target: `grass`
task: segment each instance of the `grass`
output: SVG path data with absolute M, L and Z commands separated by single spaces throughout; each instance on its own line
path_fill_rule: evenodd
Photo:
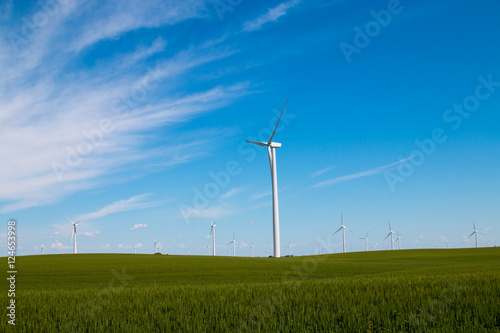
M 384 251 L 287 258 L 250 258 L 105 254 L 53 255 L 17 257 L 17 332 L 271 332 L 434 332 L 451 331 L 500 332 L 500 248 L 483 248 L 476 249 Z M 8 331 L 7 323 L 4 319 L 0 325 L 0 331 Z M 6 292 L 2 297 L 2 304 L 7 304 Z

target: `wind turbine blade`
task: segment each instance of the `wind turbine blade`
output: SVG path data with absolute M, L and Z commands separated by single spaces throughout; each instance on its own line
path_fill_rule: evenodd
M 391 234 L 390 232 L 384 239 L 384 240 L 388 238 Z
M 475 234 L 476 232 L 475 230 L 474 232 L 470 234 L 471 235 L 467 237 L 469 238 Z
M 475 221 L 473 221 L 473 226 L 475 231 L 476 230 L 475 223 Z
M 391 230 L 392 232 L 392 229 L 390 225 L 390 222 L 388 222 L 390 232 Z
M 271 137 L 270 138 L 268 142 L 268 145 L 270 145 L 273 139 L 278 126 L 282 116 L 287 104 L 288 100 L 288 97 L 287 99 L 281 113 L 277 123 Z
M 332 234 L 334 235 L 340 231 L 341 229 L 342 231 L 342 227 L 340 228 L 334 233 Z
M 370 232 L 368 232 L 365 237 L 366 239 L 369 233 Z
M 73 224 L 75 224 L 71 219 L 66 216 L 67 219 Z
M 248 143 L 250 143 L 258 145 L 263 147 L 268 146 L 268 144 L 264 142 L 258 142 L 246 140 L 244 140 Z

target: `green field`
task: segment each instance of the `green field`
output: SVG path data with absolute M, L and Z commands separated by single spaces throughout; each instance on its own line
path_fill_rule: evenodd
M 475 249 L 383 251 L 286 258 L 257 258 L 108 254 L 51 255 L 17 257 L 16 329 L 7 324 L 5 314 L 0 326 L 0 332 L 277 332 L 500 332 L 500 248 Z M 7 306 L 7 292 L 0 299 Z

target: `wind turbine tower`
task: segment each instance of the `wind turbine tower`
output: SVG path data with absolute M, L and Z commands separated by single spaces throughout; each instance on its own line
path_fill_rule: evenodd
M 481 234 L 476 228 L 475 226 L 475 222 L 473 222 L 474 231 L 471 234 L 468 238 L 469 238 L 474 235 L 475 237 L 475 246 L 477 249 L 478 245 L 477 236 L 478 233 Z
M 394 243 L 398 242 L 398 245 L 400 251 L 401 249 L 401 234 L 398 233 L 400 232 L 396 232 L 397 237 L 395 241 L 394 242 Z
M 394 250 L 394 248 L 393 234 L 395 234 L 395 233 L 392 229 L 389 222 L 388 221 L 389 229 L 390 230 L 388 235 L 384 238 L 384 240 L 388 238 L 390 235 L 391 239 L 391 250 Z
M 281 118 L 285 109 L 288 99 L 287 99 L 283 108 L 280 116 L 273 132 L 268 142 L 260 142 L 250 141 L 246 140 L 246 142 L 258 145 L 263 147 L 267 147 L 268 151 L 271 172 L 272 188 L 273 216 L 273 237 L 274 257 L 279 258 L 280 256 L 280 242 L 279 219 L 278 194 L 277 176 L 276 159 L 276 148 L 280 148 L 283 144 L 272 142 L 277 129 Z
M 76 231 L 77 233 L 76 227 L 83 219 L 78 220 L 80 221 L 74 222 L 70 219 L 67 216 L 67 218 L 73 225 L 72 239 L 73 241 L 73 253 L 76 254 L 77 252 Z
M 334 235 L 340 231 L 342 230 L 343 238 L 343 253 L 345 253 L 347 252 L 346 247 L 345 234 L 345 230 L 348 230 L 352 232 L 352 230 L 351 230 L 344 225 L 343 220 L 343 216 L 341 212 L 341 227 L 332 235 Z
M 41 247 L 42 253 L 42 255 L 44 255 L 44 251 L 45 247 L 43 243 Z
M 212 251 L 214 257 L 215 255 L 215 231 L 216 223 L 211 221 L 211 230 L 212 246 Z
M 365 237 L 359 239 L 361 239 L 365 241 L 365 251 L 368 251 L 368 240 L 367 235 L 368 237 L 369 232 L 368 232 Z
M 227 244 L 228 245 L 233 244 L 233 257 L 235 257 L 235 247 L 237 243 L 234 238 L 235 238 L 235 234 L 233 232 L 233 237 L 232 241 Z

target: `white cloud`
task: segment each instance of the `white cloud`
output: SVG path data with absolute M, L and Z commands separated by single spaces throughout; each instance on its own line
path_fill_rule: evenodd
M 256 221 L 252 220 L 248 222 L 245 222 L 245 225 L 253 225 L 256 223 L 254 222 Z
M 129 50 L 117 51 L 110 57 L 104 57 L 94 64 L 81 66 L 90 48 L 111 39 L 120 39 L 126 33 L 142 27 L 156 27 L 175 24 L 187 19 L 204 15 L 205 5 L 202 0 L 186 0 L 158 1 L 150 0 L 121 3 L 109 1 L 64 2 L 57 15 L 32 38 L 15 52 L 5 39 L 0 39 L 0 67 L 2 71 L 0 78 L 0 152 L 4 162 L 0 164 L 0 213 L 8 212 L 55 203 L 68 194 L 91 189 L 128 177 L 130 169 L 158 168 L 191 162 L 207 154 L 212 138 L 217 138 L 222 130 L 214 130 L 211 136 L 202 131 L 166 136 L 169 146 L 151 142 L 151 133 L 161 127 L 173 126 L 232 103 L 235 99 L 247 94 L 248 82 L 242 82 L 207 85 L 199 91 L 185 90 L 180 77 L 218 60 L 231 56 L 236 52 L 219 45 L 217 41 L 196 46 L 189 46 L 152 62 L 146 62 L 154 55 L 163 54 L 168 44 L 161 37 L 147 44 L 130 45 Z M 6 36 L 14 27 L 0 25 L 0 34 Z M 124 101 L 126 97 L 145 92 L 147 97 Z M 109 129 L 102 125 L 104 119 L 108 119 Z
M 130 245 L 118 244 L 117 247 L 121 249 L 129 249 L 134 248 Z
M 449 240 L 443 235 L 444 236 L 440 236 L 440 240 L 445 243 L 449 243 Z
M 190 209 L 180 213 L 181 218 L 184 212 L 189 218 L 203 218 L 205 219 L 216 218 L 224 217 L 232 214 L 232 211 L 229 210 L 224 207 L 220 206 L 204 209 Z
M 204 5 L 202 0 L 171 0 L 167 1 L 141 0 L 143 1 L 107 2 L 105 6 L 95 1 L 92 6 L 85 6 L 88 10 L 94 16 L 93 20 L 85 21 L 83 25 L 79 27 L 80 33 L 77 33 L 70 49 L 77 52 L 84 48 L 97 43 L 101 41 L 117 37 L 127 32 L 143 27 L 149 28 L 154 27 L 159 27 L 163 25 L 172 25 L 186 19 L 201 16 Z
M 318 183 L 313 186 L 314 188 L 319 187 L 327 186 L 346 181 L 363 177 L 380 174 L 397 165 L 409 160 L 413 158 L 413 155 L 409 157 L 387 165 L 372 169 L 356 173 L 349 175 L 339 177 Z
M 220 199 L 222 200 L 226 200 L 229 199 L 233 197 L 239 193 L 243 191 L 243 188 L 235 188 L 233 189 L 232 189 L 226 193 L 222 195 L 221 195 Z
M 317 177 L 322 175 L 326 173 L 332 169 L 332 167 L 327 167 L 314 173 L 309 176 L 312 178 Z
M 292 0 L 287 2 L 282 3 L 276 7 L 268 10 L 268 12 L 254 20 L 245 22 L 243 29 L 245 31 L 251 31 L 258 30 L 265 24 L 269 22 L 273 22 L 282 16 L 286 15 L 288 10 L 298 4 L 301 0 Z
M 142 248 L 143 246 L 143 244 L 139 243 L 138 243 L 134 246 L 137 248 Z
M 103 245 L 105 246 L 101 246 L 101 249 L 109 249 L 112 247 L 108 244 Z
M 68 246 L 63 245 L 62 243 L 57 240 L 56 241 L 56 242 L 52 244 L 51 245 L 50 247 L 54 249 L 62 251 L 63 250 L 70 249 L 70 247 Z
M 106 216 L 110 214 L 121 212 L 141 209 L 153 207 L 158 205 L 158 202 L 145 202 L 147 203 L 140 202 L 149 194 L 143 194 L 141 195 L 137 195 L 125 200 L 121 200 L 108 205 L 97 211 L 89 213 L 79 217 L 78 219 L 82 219 L 89 220 L 93 218 L 98 218 Z
M 130 230 L 134 230 L 147 228 L 149 226 L 146 224 L 135 224 L 137 225 L 133 225 L 135 226 L 129 229 Z
M 96 232 L 85 232 L 81 235 L 84 237 L 91 238 L 96 238 L 99 234 L 101 232 L 97 231 L 94 231 Z

